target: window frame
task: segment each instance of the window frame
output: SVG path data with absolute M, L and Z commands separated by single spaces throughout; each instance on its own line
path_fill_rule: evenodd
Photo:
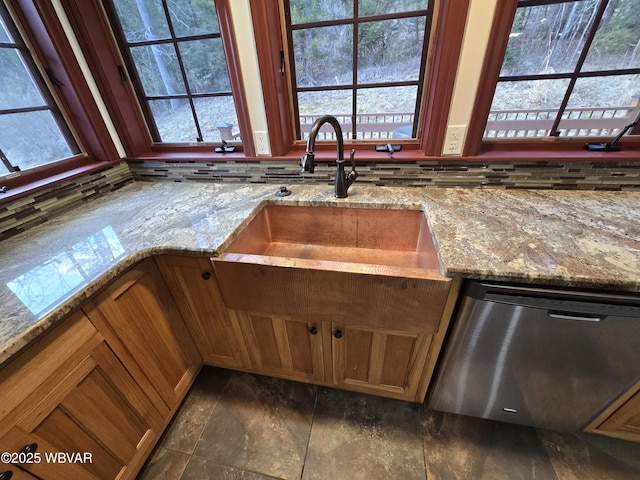
M 4 0 L 20 29 L 25 43 L 28 47 L 41 73 L 47 72 L 60 83 L 49 87 L 50 92 L 69 128 L 75 135 L 75 140 L 81 150 L 80 154 L 55 162 L 19 172 L 12 173 L 0 179 L 0 186 L 7 186 L 6 193 L 0 194 L 0 204 L 44 188 L 59 181 L 72 178 L 103 169 L 120 160 L 117 150 L 76 57 L 50 0 Z
M 412 139 L 419 140 L 419 122 L 425 77 L 427 57 L 422 56 L 418 70 L 418 78 L 414 80 L 401 80 L 363 83 L 356 81 L 358 77 L 360 56 L 358 52 L 359 46 L 358 33 L 362 25 L 399 19 L 403 20 L 419 17 L 425 17 L 425 31 L 423 36 L 421 49 L 423 53 L 429 51 L 429 42 L 435 1 L 427 0 L 427 8 L 393 13 L 382 13 L 368 16 L 352 15 L 341 19 L 316 21 L 293 24 L 290 12 L 291 0 L 283 0 L 285 33 L 287 40 L 289 82 L 291 91 L 292 106 L 295 119 L 300 117 L 298 94 L 306 92 L 319 92 L 350 91 L 352 97 L 350 110 L 345 116 L 351 117 L 352 129 L 351 140 L 358 140 L 358 124 L 356 120 L 359 115 L 371 115 L 371 113 L 365 113 L 359 114 L 357 110 L 358 100 L 358 92 L 369 89 L 382 88 L 416 86 L 416 99 L 412 113 L 414 117 L 412 128 Z M 332 85 L 321 85 L 313 87 L 297 85 L 298 74 L 296 70 L 294 32 L 333 26 L 343 26 L 352 27 L 353 35 L 351 61 L 351 71 L 352 79 L 350 83 L 338 86 Z M 299 121 L 294 121 L 294 137 L 301 137 L 301 126 Z M 361 141 L 376 144 L 383 143 L 392 139 L 366 139 L 362 138 Z M 354 0 L 354 9 L 358 6 L 358 0 Z
M 483 138 L 485 129 L 494 95 L 500 78 L 500 74 L 519 0 L 497 0 L 496 11 L 501 13 L 494 16 L 488 43 L 494 47 L 486 52 L 480 78 L 479 87 L 473 108 L 462 156 L 481 160 L 510 158 L 515 159 L 525 159 L 600 160 L 606 159 L 610 161 L 632 159 L 637 160 L 640 147 L 640 125 L 631 130 L 635 137 L 624 137 L 625 148 L 619 152 L 589 152 L 584 149 L 586 138 L 590 142 L 605 142 L 612 139 L 608 137 L 541 137 L 524 140 L 503 138 L 487 140 Z M 533 6 L 548 2 L 531 0 L 526 6 Z
M 430 35 L 426 71 L 417 129 L 422 132 L 419 139 L 397 140 L 403 147 L 402 151 L 392 154 L 374 152 L 372 142 L 345 140 L 345 148 L 353 148 L 369 159 L 381 159 L 393 161 L 408 161 L 441 156 L 454 85 L 463 39 L 470 0 L 429 0 L 435 2 Z M 283 15 L 282 4 L 279 0 L 250 0 L 250 5 L 255 35 L 260 39 L 256 44 L 261 79 L 265 100 L 265 106 L 272 154 L 277 156 L 296 157 L 305 150 L 304 141 L 295 140 L 293 114 L 290 107 L 292 90 L 288 84 L 284 63 Z M 335 147 L 332 142 L 328 145 L 320 141 L 316 146 L 319 159 Z
M 101 1 L 72 0 L 61 0 L 86 58 L 127 155 L 127 159 L 144 159 L 225 160 L 255 156 L 255 148 L 253 142 L 246 97 L 240 64 L 240 60 L 230 10 L 230 0 L 214 0 L 220 26 L 220 34 L 226 59 L 229 66 L 229 77 L 238 118 L 238 125 L 242 135 L 242 145 L 238 145 L 235 153 L 216 154 L 214 150 L 215 144 L 206 142 L 184 144 L 178 143 L 159 143 L 153 141 L 139 101 L 129 76 L 124 60 L 114 36 L 105 9 Z M 125 77 L 121 76 L 121 71 L 127 72 Z

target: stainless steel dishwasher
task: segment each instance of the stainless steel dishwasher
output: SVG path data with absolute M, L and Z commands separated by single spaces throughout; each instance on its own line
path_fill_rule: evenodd
M 468 283 L 437 375 L 434 389 L 429 399 L 429 406 L 437 410 L 563 431 L 579 431 L 616 398 L 640 379 L 640 296 L 632 294 L 606 294 L 566 289 L 494 284 L 474 281 Z

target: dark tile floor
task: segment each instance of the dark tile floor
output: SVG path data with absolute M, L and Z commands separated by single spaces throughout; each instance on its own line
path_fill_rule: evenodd
M 437 412 L 420 405 L 209 367 L 205 366 L 138 480 L 162 479 L 201 480 L 325 479 L 330 480 L 426 479 L 431 480 L 484 479 L 623 480 L 640 479 L 640 445 L 589 434 L 576 435 L 559 433 Z

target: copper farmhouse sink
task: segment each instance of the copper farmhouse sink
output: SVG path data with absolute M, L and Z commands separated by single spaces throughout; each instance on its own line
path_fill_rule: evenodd
M 307 206 L 265 205 L 243 228 L 220 256 L 213 259 L 217 276 L 224 299 L 229 308 L 301 316 L 310 320 L 329 319 L 389 328 L 435 331 L 441 314 L 442 298 L 446 298 L 451 280 L 440 277 L 437 253 L 423 212 L 416 210 L 402 210 Z

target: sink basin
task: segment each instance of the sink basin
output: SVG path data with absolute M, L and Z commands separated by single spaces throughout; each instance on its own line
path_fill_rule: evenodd
M 440 278 L 438 259 L 425 217 L 422 211 L 333 207 L 266 205 L 245 226 L 220 256 L 214 259 L 214 265 L 224 300 L 229 308 L 301 316 L 311 319 L 338 319 L 349 324 L 367 321 L 367 325 L 423 331 L 435 331 L 441 315 L 441 302 L 433 300 L 447 297 L 450 279 Z

